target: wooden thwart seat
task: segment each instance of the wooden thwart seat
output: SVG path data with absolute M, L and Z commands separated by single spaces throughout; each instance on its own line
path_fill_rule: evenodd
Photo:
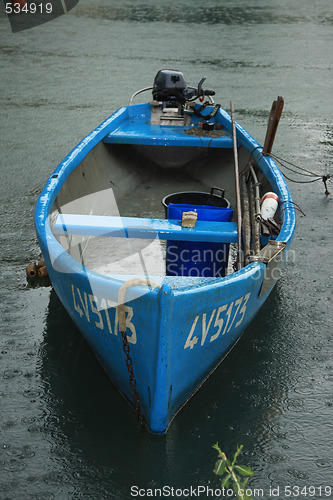
M 161 240 L 194 241 L 205 241 L 225 243 L 237 243 L 237 224 L 232 222 L 223 222 L 197 221 L 195 228 L 186 228 L 181 226 L 181 221 L 176 220 L 143 218 L 70 214 L 59 214 L 53 226 L 53 233 L 59 235 L 73 235 L 92 236 L 115 237 L 154 239 L 158 236 Z

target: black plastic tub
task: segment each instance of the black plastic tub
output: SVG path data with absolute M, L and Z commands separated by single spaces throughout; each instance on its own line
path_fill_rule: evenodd
M 167 209 L 169 204 L 201 205 L 208 206 L 226 208 L 230 208 L 230 203 L 224 196 L 224 189 L 215 187 L 212 187 L 210 193 L 206 192 L 198 192 L 190 191 L 173 193 L 166 196 L 162 199 L 162 204 L 165 210 L 165 216 L 167 219 L 168 215 Z M 214 195 L 214 191 L 219 192 L 219 195 L 215 194 Z

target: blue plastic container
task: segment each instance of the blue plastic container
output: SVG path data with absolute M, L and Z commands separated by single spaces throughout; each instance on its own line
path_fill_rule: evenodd
M 172 276 L 187 276 L 224 277 L 228 262 L 229 248 L 229 244 L 206 242 L 178 241 L 168 241 L 166 251 L 166 274 Z M 170 203 L 167 208 L 168 219 L 172 219 L 181 220 L 183 212 L 193 211 L 198 213 L 198 220 L 228 222 L 232 221 L 233 209 L 229 208 L 203 205 L 179 204 Z M 225 199 L 227 207 L 230 204 Z

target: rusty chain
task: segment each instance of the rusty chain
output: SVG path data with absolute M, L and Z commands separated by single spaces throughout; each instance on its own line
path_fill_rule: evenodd
M 123 349 L 126 355 L 126 365 L 128 370 L 130 385 L 132 389 L 132 397 L 135 409 L 137 416 L 139 422 L 142 427 L 144 426 L 144 419 L 141 410 L 140 401 L 138 393 L 136 389 L 137 382 L 134 376 L 132 360 L 130 354 L 130 347 L 128 342 L 127 337 L 126 331 L 121 331 L 123 342 Z
M 134 286 L 143 285 L 160 288 L 160 285 L 152 280 L 144 278 L 134 278 L 126 281 L 120 288 L 118 292 L 118 301 L 117 310 L 119 325 L 119 330 L 122 336 L 123 344 L 123 349 L 126 355 L 126 365 L 128 370 L 130 385 L 132 389 L 132 397 L 138 420 L 142 428 L 144 427 L 144 418 L 141 411 L 140 401 L 138 393 L 136 389 L 137 382 L 134 376 L 132 360 L 130 354 L 130 349 L 126 333 L 127 328 L 126 326 L 125 303 L 125 297 L 127 289 Z

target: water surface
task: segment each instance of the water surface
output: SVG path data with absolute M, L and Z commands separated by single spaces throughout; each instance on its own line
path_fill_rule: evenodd
M 122 104 L 138 89 L 152 84 L 155 73 L 163 67 L 181 69 L 190 85 L 207 75 L 207 86 L 217 91 L 217 101 L 227 108 L 233 99 L 237 118 L 259 141 L 263 140 L 271 103 L 279 94 L 285 98 L 285 108 L 273 150 L 282 157 L 322 174 L 332 173 L 332 13 L 330 0 L 282 2 L 246 1 L 135 1 L 80 0 L 79 5 L 65 16 L 37 28 L 13 34 L 5 16 L 0 18 L 1 152 L 0 213 L 1 223 L 0 448 L 0 498 L 6 500 L 86 498 L 128 500 L 131 484 L 146 488 L 169 486 L 183 488 L 201 485 L 219 485 L 212 471 L 215 458 L 211 445 L 217 440 L 227 454 L 232 454 L 238 444 L 244 444 L 243 462 L 255 469 L 249 486 L 263 489 L 267 499 L 272 486 L 281 488 L 280 499 L 285 486 L 332 486 L 332 384 L 333 378 L 332 345 L 333 316 L 332 307 L 332 195 L 325 197 L 323 182 L 289 185 L 293 197 L 307 215 L 299 214 L 297 231 L 285 273 L 263 308 L 230 355 L 174 420 L 166 436 L 156 437 L 140 432 L 134 414 L 106 377 L 50 287 L 29 288 L 25 280 L 25 265 L 40 256 L 33 225 L 34 206 L 48 175 L 80 140 Z

